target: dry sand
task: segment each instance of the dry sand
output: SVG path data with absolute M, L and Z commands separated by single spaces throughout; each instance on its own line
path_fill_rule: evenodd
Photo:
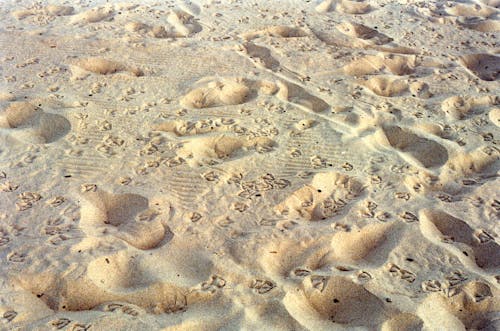
M 0 5 L 0 330 L 275 330 L 500 330 L 500 163 L 499 0 L 425 1 L 398 0 L 252 1 L 237 0 L 149 1 L 49 1 L 3 0 Z

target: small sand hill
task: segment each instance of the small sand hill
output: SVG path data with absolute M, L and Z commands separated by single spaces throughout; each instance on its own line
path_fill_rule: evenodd
M 458 153 L 450 158 L 443 169 L 440 177 L 443 182 L 452 181 L 460 179 L 476 174 L 489 171 L 490 169 L 494 171 L 494 166 L 500 159 L 500 152 L 495 149 L 485 149 L 480 148 L 467 152 Z
M 465 222 L 442 211 L 426 209 L 421 214 L 421 218 L 420 227 L 423 234 L 430 240 L 444 247 L 457 256 L 462 261 L 467 264 L 474 263 L 480 268 L 494 270 L 500 266 L 500 246 L 491 238 L 484 236 L 479 236 L 480 232 L 476 231 Z
M 39 9 L 26 9 L 13 11 L 12 14 L 16 19 L 21 20 L 29 16 L 36 15 L 59 16 L 63 16 L 72 15 L 74 10 L 73 6 L 56 5 L 52 4 Z
M 229 105 L 235 105 L 244 103 L 250 94 L 250 89 L 247 83 L 240 79 L 228 80 L 212 81 L 201 87 L 195 88 L 185 95 L 180 101 L 181 105 L 192 108 L 205 108 Z
M 114 194 L 99 190 L 86 192 L 82 194 L 83 199 L 81 211 L 81 218 L 80 225 L 83 231 L 92 236 L 107 236 L 111 235 L 123 240 L 129 244 L 139 249 L 150 249 L 154 248 L 160 244 L 167 234 L 168 228 L 161 219 L 154 211 L 148 208 L 148 200 L 140 195 L 134 194 Z
M 444 113 L 448 116 L 453 119 L 462 119 L 475 112 L 480 111 L 489 106 L 498 105 L 500 102 L 499 98 L 496 96 L 483 96 L 479 97 L 473 96 L 460 96 L 456 95 L 448 98 L 444 100 L 441 104 L 441 108 Z
M 500 108 L 496 108 L 489 111 L 488 116 L 491 122 L 492 123 L 496 125 L 498 127 L 500 127 Z
M 155 38 L 184 38 L 200 32 L 202 29 L 201 25 L 195 21 L 193 16 L 181 10 L 173 10 L 167 16 L 167 25 L 155 25 L 151 26 L 141 22 L 133 21 L 129 22 L 124 26 L 127 31 L 145 35 L 147 34 Z
M 498 290 L 486 283 L 481 281 L 473 280 L 455 289 L 458 293 L 448 297 L 439 293 L 430 293 L 418 309 L 417 313 L 424 321 L 426 325 L 436 328 L 443 328 L 447 330 L 468 330 L 473 329 L 494 330 L 498 325 L 498 319 L 494 317 L 500 308 L 500 302 L 498 299 Z
M 387 54 L 379 53 L 381 54 L 365 56 L 359 59 L 353 61 L 343 67 L 343 71 L 348 75 L 359 76 L 379 73 L 384 72 L 399 75 L 408 75 L 414 72 L 415 64 L 415 57 L 409 57 L 391 54 Z
M 274 141 L 266 137 L 247 138 L 241 137 L 234 137 L 226 135 L 217 135 L 219 136 L 197 137 L 192 139 L 187 142 L 177 151 L 177 155 L 187 160 L 188 164 L 195 166 L 203 164 L 212 160 L 233 158 L 236 152 L 242 149 L 248 150 L 249 149 L 270 148 L 274 145 Z
M 139 311 L 144 310 L 152 314 L 173 313 L 186 310 L 188 306 L 202 301 L 206 301 L 213 297 L 209 292 L 202 292 L 194 290 L 195 285 L 203 281 L 212 265 L 199 255 L 193 258 L 191 249 L 187 249 L 185 244 L 175 239 L 162 252 L 140 255 L 142 254 L 121 251 L 95 258 L 87 267 L 73 265 L 64 273 L 56 273 L 49 271 L 34 274 L 28 273 L 13 276 L 16 284 L 39 297 L 50 308 L 55 311 L 81 311 L 95 309 L 101 306 L 105 310 L 113 305 L 117 308 L 121 307 Z M 158 258 L 157 254 L 161 255 L 167 260 L 154 262 Z M 163 275 L 162 280 L 158 280 L 157 276 L 160 271 Z
M 5 110 L 0 113 L 0 128 L 4 128 L 11 136 L 20 141 L 27 143 L 43 144 L 53 142 L 67 134 L 71 127 L 69 121 L 64 117 L 60 115 L 45 112 L 40 108 L 33 105 L 27 102 L 14 102 L 9 104 Z
M 86 11 L 84 11 L 72 16 L 69 23 L 76 24 L 83 24 L 94 23 L 109 19 L 114 16 L 114 12 L 113 8 L 109 6 L 103 7 L 96 7 Z
M 386 97 L 394 97 L 402 94 L 408 90 L 408 84 L 406 80 L 405 80 L 390 76 L 384 76 L 380 75 L 371 77 L 364 80 L 359 80 L 358 82 L 376 95 Z
M 250 40 L 264 36 L 276 37 L 283 38 L 292 38 L 303 37 L 307 35 L 305 31 L 299 28 L 291 26 L 283 26 L 270 26 L 260 30 L 247 32 L 242 34 L 241 37 L 246 40 Z
M 332 216 L 341 211 L 344 206 L 351 200 L 357 197 L 363 191 L 363 187 L 362 183 L 352 177 L 335 172 L 330 172 L 326 173 L 320 173 L 316 174 L 310 184 L 299 189 L 281 203 L 274 208 L 278 213 L 287 215 L 289 217 L 298 217 L 312 221 L 324 219 Z
M 107 75 L 112 74 L 123 71 L 128 72 L 135 76 L 142 76 L 143 74 L 142 70 L 134 67 L 128 66 L 118 62 L 98 57 L 93 57 L 77 60 L 74 64 L 75 66 L 86 71 L 101 75 Z M 74 76 L 79 76 L 79 72 L 74 72 Z
M 376 254 L 377 247 L 381 246 L 387 238 L 387 233 L 392 229 L 392 224 L 386 223 L 388 224 L 372 224 L 356 230 L 352 230 L 348 232 L 339 232 L 334 235 L 331 242 L 331 246 L 333 250 L 332 258 L 336 261 L 350 263 L 354 263 L 361 260 L 367 259 L 372 254 Z
M 358 14 L 356 15 L 365 14 L 370 12 L 372 8 L 368 2 L 364 1 L 337 0 L 324 0 L 318 4 L 315 8 L 316 12 L 324 13 L 332 11 L 336 11 L 340 13 L 351 14 Z

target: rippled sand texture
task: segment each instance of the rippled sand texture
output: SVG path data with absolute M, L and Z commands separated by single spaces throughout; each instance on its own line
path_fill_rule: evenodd
M 499 0 L 426 1 L 390 0 L 176 1 L 48 1 L 4 0 L 0 4 L 0 330 L 430 330 L 500 330 L 500 179 L 500 105 Z

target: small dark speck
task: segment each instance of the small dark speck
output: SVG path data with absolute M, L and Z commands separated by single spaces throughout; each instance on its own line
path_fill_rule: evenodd
M 105 258 L 106 263 L 109 264 L 110 262 L 108 258 Z
M 468 256 L 468 253 L 464 251 L 462 253 L 466 256 Z
M 412 258 L 406 258 L 406 261 L 412 262 L 415 260 Z
M 335 303 L 339 303 L 340 301 L 336 298 L 334 298 L 333 301 Z
M 73 176 L 71 175 L 64 175 L 65 178 L 70 178 Z
M 389 303 L 393 302 L 392 301 L 390 298 L 386 298 L 385 301 Z

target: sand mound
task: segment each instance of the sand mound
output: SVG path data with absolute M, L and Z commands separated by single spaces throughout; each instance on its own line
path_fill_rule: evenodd
M 422 233 L 430 240 L 436 243 L 445 243 L 445 246 L 454 254 L 458 256 L 460 260 L 474 261 L 480 268 L 491 269 L 493 270 L 500 265 L 500 247 L 495 241 L 485 237 L 478 237 L 478 233 L 465 222 L 446 213 L 438 210 L 427 210 L 422 211 L 420 225 Z
M 188 163 L 192 165 L 199 165 L 212 162 L 210 160 L 225 159 L 233 157 L 236 152 L 242 149 L 263 149 L 270 148 L 275 144 L 270 138 L 264 137 L 249 138 L 226 136 L 228 135 L 217 135 L 219 136 L 200 137 L 194 138 L 187 142 L 177 151 L 177 155 L 187 160 Z
M 401 313 L 391 318 L 384 322 L 381 328 L 381 331 L 396 331 L 400 330 L 411 331 L 417 331 L 422 330 L 423 322 L 419 317 L 410 313 Z
M 408 86 L 407 81 L 388 76 L 375 76 L 358 82 L 364 86 L 377 95 L 385 97 L 394 97 L 399 95 L 408 90 Z
M 114 12 L 112 8 L 106 7 L 97 7 L 91 9 L 72 16 L 69 23 L 75 24 L 79 24 L 94 23 L 109 19 L 114 16 Z
M 359 15 L 361 14 L 365 14 L 371 11 L 372 8 L 369 3 L 367 3 L 363 1 L 358 1 L 343 0 L 339 1 L 337 5 L 336 10 L 342 13 L 351 14 L 355 14 Z
M 69 121 L 63 116 L 44 112 L 39 108 L 27 102 L 14 102 L 7 107 L 4 112 L 0 113 L 0 127 L 7 128 L 8 132 L 15 138 L 26 143 L 50 143 L 55 141 L 67 134 L 71 128 Z
M 135 76 L 142 76 L 143 74 L 140 69 L 127 66 L 121 63 L 97 57 L 93 57 L 76 61 L 75 65 L 84 70 L 97 74 L 104 75 L 113 74 L 122 71 L 126 71 L 131 73 Z
M 463 119 L 468 115 L 474 112 L 480 111 L 486 107 L 499 104 L 499 99 L 495 96 L 460 96 L 456 95 L 448 98 L 444 100 L 441 104 L 442 111 L 446 113 L 446 115 L 454 119 Z
M 205 108 L 229 105 L 234 105 L 241 104 L 245 102 L 250 93 L 249 87 L 243 80 L 223 80 L 219 81 L 212 81 L 205 86 L 193 89 L 181 99 L 180 104 L 186 107 L 197 108 Z
M 493 81 L 497 80 L 500 73 L 500 59 L 497 55 L 483 54 L 470 54 L 468 55 L 464 55 L 459 58 L 459 62 L 474 75 L 483 80 L 488 81 Z
M 283 26 L 270 26 L 260 30 L 247 32 L 242 34 L 241 37 L 246 40 L 250 40 L 264 36 L 276 37 L 283 38 L 292 38 L 303 37 L 307 35 L 305 31 L 300 28 L 291 26 Z
M 297 190 L 289 197 L 274 208 L 278 213 L 288 215 L 288 217 L 299 217 L 312 221 L 325 219 L 333 216 L 340 212 L 348 203 L 352 199 L 356 197 L 362 192 L 363 188 L 362 184 L 357 180 L 349 176 L 334 172 L 327 173 L 319 173 L 315 175 L 311 183 Z
M 140 249 L 151 249 L 157 247 L 164 239 L 168 230 L 154 211 L 148 209 L 148 200 L 140 195 L 134 194 L 114 194 L 99 190 L 95 192 L 91 191 L 82 193 L 83 200 L 81 211 L 81 218 L 80 225 L 83 231 L 92 236 L 97 236 L 104 230 L 105 235 L 110 234 L 125 241 L 129 244 Z
M 360 229 L 347 232 L 339 232 L 334 235 L 331 242 L 331 246 L 333 250 L 333 258 L 337 261 L 351 263 L 364 259 L 369 258 L 369 255 L 374 254 L 376 250 L 387 239 L 386 235 L 391 228 L 391 224 L 371 224 Z
M 415 57 L 408 57 L 391 54 L 384 54 L 382 53 L 378 55 L 366 56 L 353 61 L 343 67 L 344 72 L 348 75 L 359 76 L 378 73 L 383 71 L 397 75 L 408 75 L 414 72 L 415 64 Z
M 500 152 L 494 149 L 490 151 L 490 150 L 477 149 L 469 152 L 458 153 L 450 159 L 446 164 L 445 172 L 443 173 L 443 177 L 460 178 L 468 176 L 488 170 L 489 167 L 495 164 L 500 158 Z
M 491 16 L 497 13 L 495 9 L 484 6 L 478 5 L 473 5 L 461 4 L 459 3 L 454 5 L 447 8 L 446 11 L 449 15 L 457 16 L 470 17 L 482 17 L 486 18 Z

